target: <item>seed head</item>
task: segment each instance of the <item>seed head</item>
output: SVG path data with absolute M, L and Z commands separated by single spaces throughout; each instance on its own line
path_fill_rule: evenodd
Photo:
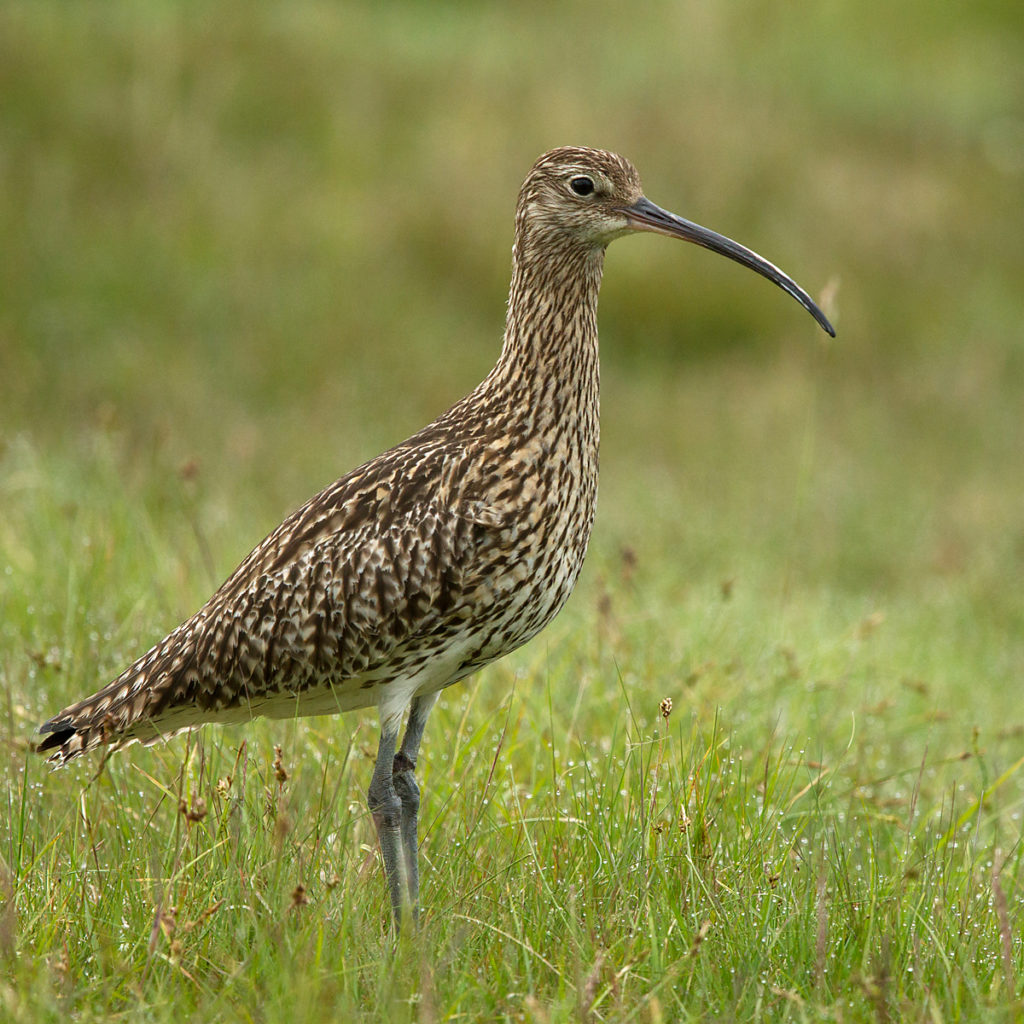
M 283 767 L 282 750 L 281 745 L 275 745 L 274 749 L 275 753 L 275 759 L 273 763 L 273 767 L 276 779 L 281 786 L 288 778 L 288 771 Z
M 190 807 L 183 798 L 180 800 L 178 809 L 180 814 L 184 817 L 190 826 L 203 820 L 206 816 L 208 812 L 206 801 L 201 797 L 197 797 Z

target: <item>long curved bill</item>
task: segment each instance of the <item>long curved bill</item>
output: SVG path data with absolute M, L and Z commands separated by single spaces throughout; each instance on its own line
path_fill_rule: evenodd
M 689 241 L 727 257 L 757 272 L 783 289 L 799 302 L 831 337 L 835 337 L 835 330 L 821 310 L 805 291 L 780 269 L 751 250 L 722 235 L 668 212 L 643 197 L 635 203 L 620 210 L 627 216 L 631 228 L 638 231 L 649 231 Z

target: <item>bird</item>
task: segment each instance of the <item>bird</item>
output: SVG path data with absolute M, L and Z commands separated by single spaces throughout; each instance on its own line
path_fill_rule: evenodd
M 63 709 L 40 726 L 37 748 L 58 768 L 87 751 L 156 741 L 207 722 L 238 723 L 260 716 L 281 720 L 376 707 L 381 735 L 366 799 L 377 834 L 394 928 L 419 918 L 417 759 L 428 717 L 441 691 L 526 643 L 548 624 L 564 605 L 580 574 L 594 521 L 598 479 L 599 420 L 598 295 L 608 243 L 632 232 L 652 232 L 696 244 L 732 259 L 775 283 L 801 304 L 831 337 L 835 329 L 809 295 L 786 274 L 748 248 L 657 206 L 645 197 L 637 170 L 627 159 L 599 148 L 561 147 L 539 156 L 524 180 L 516 205 L 511 279 L 502 347 L 493 369 L 473 390 L 413 436 L 346 474 L 301 506 L 256 546 L 201 608 L 96 693 Z

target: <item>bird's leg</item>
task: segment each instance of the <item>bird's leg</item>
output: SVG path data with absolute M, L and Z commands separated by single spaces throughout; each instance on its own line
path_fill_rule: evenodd
M 419 886 L 418 875 L 418 814 L 420 802 L 420 795 L 414 772 L 419 748 L 427 718 L 439 695 L 434 693 L 424 696 L 417 696 L 412 702 L 405 734 L 401 747 L 393 762 L 393 784 L 401 802 L 401 836 L 410 904 L 415 921 L 418 914 Z
M 396 931 L 400 931 L 403 913 L 414 904 L 410 894 L 407 861 L 402 851 L 402 831 L 403 803 L 396 790 L 393 775 L 393 769 L 400 719 L 383 720 L 377 759 L 368 792 L 368 804 L 375 824 L 393 911 Z

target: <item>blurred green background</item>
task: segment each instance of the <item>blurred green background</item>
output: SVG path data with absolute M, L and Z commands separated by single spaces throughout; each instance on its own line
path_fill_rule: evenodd
M 442 1007 L 493 1020 L 503 997 L 520 1020 L 520 947 L 541 952 L 537 1005 L 563 998 L 605 956 L 631 1019 L 662 1020 L 708 1005 L 719 1020 L 784 1014 L 766 986 L 801 1019 L 860 1019 L 850 992 L 881 1019 L 998 1019 L 1020 970 L 1024 595 L 1024 27 L 1020 1 L 740 0 L 725 2 L 315 3 L 0 0 L 0 748 L 6 753 L 0 833 L 0 1008 L 22 1005 L 22 1019 L 192 1018 L 331 1018 L 333 985 L 376 1013 L 388 968 L 364 925 L 387 920 L 362 799 L 377 733 L 373 715 L 222 730 L 63 773 L 50 773 L 27 751 L 37 723 L 105 682 L 198 607 L 255 543 L 316 490 L 438 415 L 482 379 L 500 350 L 516 190 L 538 153 L 563 143 L 611 147 L 636 162 L 651 200 L 755 248 L 820 299 L 839 330 L 835 343 L 783 292 L 721 257 L 653 235 L 617 241 L 608 254 L 600 314 L 603 366 L 601 499 L 588 565 L 564 614 L 540 639 L 440 700 L 423 749 L 425 892 Z M 222 771 L 240 758 L 249 743 L 248 832 L 235 860 L 209 861 Z M 163 891 L 191 914 L 226 898 L 230 908 L 187 940 L 183 965 L 150 966 Z M 682 871 L 641 925 L 633 859 L 649 842 Z M 188 828 L 194 865 L 177 872 L 174 776 L 210 799 L 209 831 Z M 295 845 L 262 806 L 277 742 L 293 772 Z M 647 835 L 648 762 L 664 753 L 668 832 Z M 547 893 L 523 852 L 535 841 L 570 885 Z M 602 925 L 591 941 L 576 938 L 576 895 Z M 298 881 L 309 887 L 310 915 L 279 917 Z M 410 1000 L 389 1019 L 431 1019 Z M 676 702 L 663 744 L 659 700 Z
M 1018 2 L 648 3 L 303 3 L 5 3 L 0 10 L 0 491 L 7 644 L 46 647 L 66 612 L 64 577 L 85 549 L 53 550 L 42 506 L 83 518 L 82 544 L 104 544 L 101 579 L 77 600 L 136 608 L 149 581 L 117 592 L 125 532 L 153 533 L 153 557 L 178 559 L 178 589 L 161 594 L 142 640 L 186 615 L 280 517 L 345 470 L 404 437 L 469 390 L 491 367 L 500 345 L 516 189 L 537 154 L 557 144 L 588 144 L 619 150 L 636 162 L 652 200 L 755 248 L 823 300 L 840 333 L 830 344 L 793 301 L 748 272 L 699 250 L 648 236 L 615 243 L 602 296 L 603 476 L 598 528 L 584 589 L 594 595 L 626 546 L 645 575 L 633 614 L 677 627 L 656 605 L 711 580 L 763 586 L 801 609 L 852 594 L 868 612 L 906 601 L 931 623 L 910 633 L 940 664 L 946 643 L 977 644 L 993 685 L 1019 682 L 1024 663 L 1024 465 L 1021 420 L 1024 374 L 1024 28 Z M 115 491 L 138 516 L 107 522 Z M 140 641 L 97 654 L 110 669 Z M 31 591 L 45 574 L 53 575 L 52 604 Z

